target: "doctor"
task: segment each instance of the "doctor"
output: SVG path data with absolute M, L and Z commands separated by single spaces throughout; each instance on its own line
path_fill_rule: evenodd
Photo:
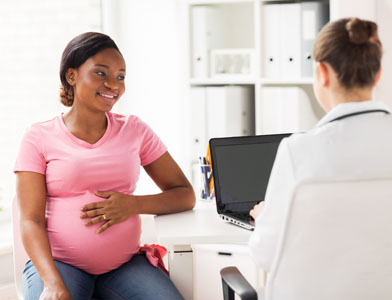
M 253 258 L 260 267 L 269 272 L 277 247 L 278 239 L 281 232 L 291 193 L 297 182 L 308 179 L 359 179 L 365 177 L 378 178 L 392 174 L 392 116 L 389 109 L 384 103 L 372 100 L 372 92 L 380 77 L 381 69 L 382 46 L 377 33 L 377 26 L 374 22 L 354 18 L 338 20 L 326 25 L 319 34 L 314 47 L 314 92 L 319 103 L 327 113 L 312 130 L 305 133 L 292 135 L 281 142 L 272 171 L 265 199 L 250 212 L 256 221 L 256 228 L 250 239 L 249 244 Z

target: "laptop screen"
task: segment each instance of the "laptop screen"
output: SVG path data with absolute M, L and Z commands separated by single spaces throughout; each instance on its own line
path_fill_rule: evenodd
M 241 137 L 211 139 L 210 144 L 213 168 L 214 181 L 218 212 L 220 213 L 235 212 L 248 212 L 258 202 L 264 200 L 269 178 L 279 145 L 280 141 L 290 134 L 279 134 L 277 135 L 272 135 Z

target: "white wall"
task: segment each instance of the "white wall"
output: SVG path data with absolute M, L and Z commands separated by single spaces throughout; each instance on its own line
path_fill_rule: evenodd
M 357 17 L 371 20 L 375 20 L 375 0 L 330 0 L 331 13 L 330 20 L 335 20 L 341 18 L 353 17 Z
M 127 66 L 126 85 L 127 90 L 117 108 L 119 112 L 126 114 L 135 114 L 144 120 L 160 137 L 167 146 L 170 153 L 183 169 L 188 173 L 186 160 L 187 156 L 185 138 L 187 121 L 185 97 L 183 97 L 185 74 L 182 56 L 184 52 L 180 49 L 187 43 L 181 40 L 179 29 L 183 26 L 179 20 L 177 0 L 145 0 L 141 1 L 113 0 L 103 0 L 103 31 L 114 38 L 118 44 L 125 58 Z M 136 192 L 137 194 L 155 192 L 159 189 L 142 173 Z
M 375 91 L 375 99 L 380 100 L 388 104 L 391 109 L 392 107 L 392 98 L 390 95 L 390 87 L 392 80 L 392 40 L 391 36 L 392 26 L 392 0 L 330 0 L 332 9 L 331 14 L 331 20 L 348 17 L 357 17 L 375 21 L 378 25 L 380 39 L 383 44 L 383 54 L 382 67 L 383 69 L 381 79 Z
M 376 91 L 376 98 L 381 100 L 388 104 L 391 109 L 392 107 L 391 85 L 392 83 L 392 0 L 376 0 L 376 19 L 379 27 L 379 31 L 380 39 L 383 44 L 383 55 L 382 66 L 383 68 L 381 78 Z
M 0 161 L 0 189 L 5 203 L 1 203 L 1 193 L 0 197 L 0 205 L 9 205 L 10 200 L 15 193 L 15 177 L 12 171 L 20 141 L 27 126 L 34 122 L 48 120 L 67 109 L 59 101 L 59 66 L 62 52 L 68 42 L 75 36 L 86 31 L 99 31 L 101 27 L 100 0 L 0 0 L 0 32 L 1 48 L 0 63 L 1 67 L 0 78 L 1 101 L 0 118 L 0 138 L 1 142 Z
M 181 61 L 185 51 L 180 50 L 186 43 L 180 40 L 176 30 L 181 27 L 177 11 L 177 0 L 148 0 L 142 1 L 98 0 L 3 0 L 0 3 L 0 28 L 1 48 L 0 63 L 3 67 L 0 77 L 0 84 L 2 92 L 2 107 L 0 111 L 0 137 L 1 141 L 0 164 L 0 208 L 2 198 L 6 200 L 5 206 L 15 193 L 15 178 L 12 171 L 20 141 L 27 126 L 34 122 L 47 120 L 68 109 L 59 103 L 58 92 L 60 82 L 58 73 L 61 54 L 67 43 L 75 36 L 86 31 L 101 31 L 103 18 L 106 22 L 105 31 L 111 35 L 121 48 L 127 63 L 127 90 L 119 104 L 114 110 L 121 113 L 138 115 L 154 129 L 168 147 L 171 154 L 183 168 L 187 169 L 184 136 L 187 131 L 183 103 L 183 91 L 185 76 L 181 75 L 184 71 Z M 137 193 L 153 192 L 157 189 L 150 179 L 143 175 L 139 181 Z M 101 12 L 101 3 L 104 8 Z

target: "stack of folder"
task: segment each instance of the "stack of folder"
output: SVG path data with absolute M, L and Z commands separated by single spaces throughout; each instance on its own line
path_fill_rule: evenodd
M 264 55 L 263 60 L 264 70 L 264 77 L 274 79 L 296 79 L 304 77 L 311 77 L 313 73 L 313 69 L 312 65 L 313 59 L 312 55 L 314 43 L 318 33 L 321 29 L 329 20 L 329 5 L 327 2 L 315 1 L 305 1 L 307 2 L 276 4 L 264 4 L 264 11 L 263 31 L 264 35 Z

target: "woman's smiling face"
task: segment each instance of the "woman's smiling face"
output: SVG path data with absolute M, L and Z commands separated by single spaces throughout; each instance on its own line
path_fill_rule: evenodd
M 126 71 L 125 62 L 122 56 L 116 49 L 110 48 L 101 51 L 88 59 L 77 69 L 68 69 L 66 77 L 68 82 L 74 89 L 74 105 L 81 106 L 93 111 L 102 111 L 106 112 L 111 110 L 113 106 L 119 99 L 125 91 L 125 86 L 124 82 Z

